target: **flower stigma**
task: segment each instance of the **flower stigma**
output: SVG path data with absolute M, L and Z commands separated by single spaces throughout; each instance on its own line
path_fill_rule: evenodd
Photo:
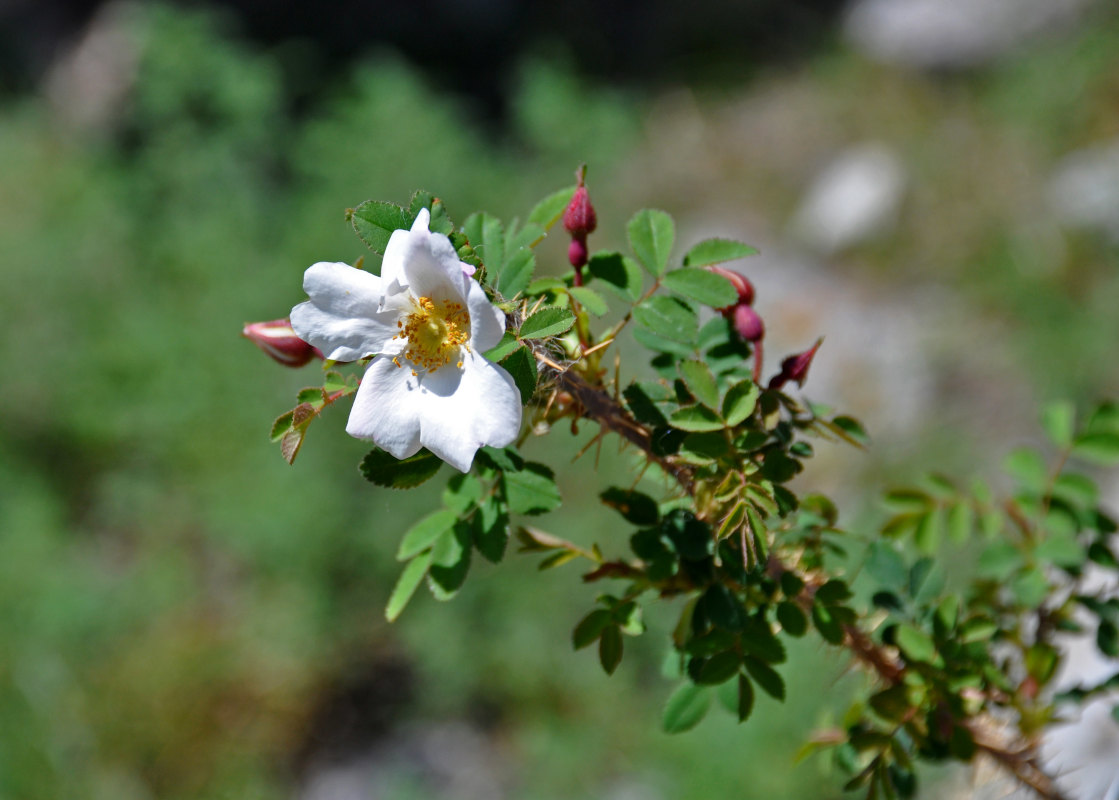
M 408 343 L 401 354 L 418 369 L 433 371 L 443 367 L 454 359 L 458 368 L 464 366 L 458 357 L 460 348 L 469 350 L 470 316 L 462 304 L 448 300 L 433 301 L 430 297 L 421 297 L 412 301 L 415 310 L 396 323 L 400 331 L 393 339 L 404 338 Z M 397 367 L 403 366 L 395 356 L 393 360 Z M 413 375 L 417 374 L 416 369 L 412 370 Z

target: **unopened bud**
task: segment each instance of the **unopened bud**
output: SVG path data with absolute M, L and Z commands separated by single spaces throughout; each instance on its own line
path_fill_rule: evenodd
M 583 183 L 583 176 L 579 174 L 579 184 L 563 215 L 563 223 L 566 230 L 572 237 L 585 239 L 586 235 L 593 232 L 597 226 L 596 212 L 590 201 L 587 190 Z
M 575 238 L 570 244 L 568 253 L 569 261 L 573 267 L 579 268 L 585 265 L 588 261 L 588 251 L 585 238 Z
M 245 324 L 241 335 L 249 339 L 271 358 L 284 366 L 293 367 L 300 367 L 308 363 L 317 356 L 321 357 L 321 353 L 314 347 L 298 337 L 292 328 L 289 320 L 285 318 L 270 321 Z
M 744 340 L 754 343 L 758 342 L 763 338 L 765 333 L 764 324 L 761 318 L 751 306 L 744 304 L 734 306 L 729 316 L 736 331 Z
M 750 281 L 742 274 L 733 270 L 715 266 L 709 266 L 705 268 L 710 272 L 726 279 L 733 285 L 738 294 L 738 299 L 736 304 L 752 305 L 755 295 L 754 287 Z M 727 311 L 733 309 L 733 305 L 720 311 Z
M 782 360 L 780 373 L 771 379 L 768 388 L 778 389 L 791 380 L 802 387 L 807 377 L 809 368 L 817 351 L 823 342 L 821 337 L 809 350 L 788 357 Z

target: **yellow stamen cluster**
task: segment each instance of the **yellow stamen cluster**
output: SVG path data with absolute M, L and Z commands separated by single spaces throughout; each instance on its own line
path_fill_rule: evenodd
M 413 301 L 414 311 L 396 323 L 400 331 L 393 339 L 407 339 L 407 345 L 401 355 L 417 368 L 429 371 L 438 369 L 455 359 L 457 366 L 462 367 L 462 361 L 458 359 L 460 347 L 469 350 L 470 318 L 462 304 L 445 300 L 435 301 L 428 297 L 421 297 Z M 397 357 L 392 359 L 398 368 L 403 366 Z M 414 368 L 413 375 L 417 374 Z

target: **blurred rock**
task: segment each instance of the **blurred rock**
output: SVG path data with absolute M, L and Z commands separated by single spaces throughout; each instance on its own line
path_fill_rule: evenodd
M 1119 139 L 1112 142 L 1078 150 L 1065 156 L 1056 166 L 1048 182 L 1047 192 L 1049 205 L 1059 222 L 1069 226 L 1100 231 L 1119 241 Z
M 794 219 L 794 229 L 798 237 L 819 253 L 830 254 L 845 249 L 891 229 L 896 222 L 906 183 L 905 171 L 900 159 L 886 146 L 876 143 L 865 143 L 848 148 L 831 161 L 810 187 Z
M 870 57 L 884 62 L 931 69 L 967 68 L 988 63 L 1030 38 L 1074 25 L 1097 0 L 855 0 L 843 23 L 844 36 L 857 48 Z
M 342 758 L 326 758 L 309 765 L 297 800 L 387 800 L 402 796 L 426 797 L 435 800 L 499 800 L 510 795 L 510 760 L 501 753 L 496 741 L 477 728 L 462 722 L 414 724 L 394 731 L 391 735 L 360 753 L 354 753 Z
M 85 133 L 108 131 L 122 108 L 134 81 L 139 45 L 129 29 L 128 6 L 118 3 L 111 3 L 101 7 L 76 42 L 53 63 L 46 76 L 44 91 L 49 104 L 64 127 Z

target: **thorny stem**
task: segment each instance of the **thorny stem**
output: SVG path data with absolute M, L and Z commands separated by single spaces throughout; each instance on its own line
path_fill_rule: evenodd
M 633 418 L 623 406 L 606 392 L 572 371 L 551 368 L 557 388 L 567 392 L 577 401 L 581 415 L 598 423 L 603 430 L 612 431 L 640 449 L 648 460 L 656 464 L 667 474 L 672 476 L 687 494 L 694 497 L 696 489 L 694 475 L 689 468 L 653 451 L 650 431 Z M 979 751 L 989 756 L 1021 784 L 1032 789 L 1042 800 L 1069 800 L 1042 767 L 1035 747 L 1028 743 L 1018 747 L 991 740 L 983 731 L 978 730 L 974 720 L 969 726 Z M 843 646 L 869 671 L 888 684 L 897 686 L 904 678 L 906 667 L 886 648 L 879 645 L 864 631 L 854 625 L 845 624 Z M 766 570 L 778 576 L 784 572 L 794 572 L 806 585 L 797 602 L 811 607 L 813 594 L 823 582 L 818 576 L 804 574 L 783 563 L 771 552 Z M 594 578 L 605 577 L 614 569 L 621 578 L 627 572 L 626 565 L 617 562 L 605 564 L 593 573 Z

